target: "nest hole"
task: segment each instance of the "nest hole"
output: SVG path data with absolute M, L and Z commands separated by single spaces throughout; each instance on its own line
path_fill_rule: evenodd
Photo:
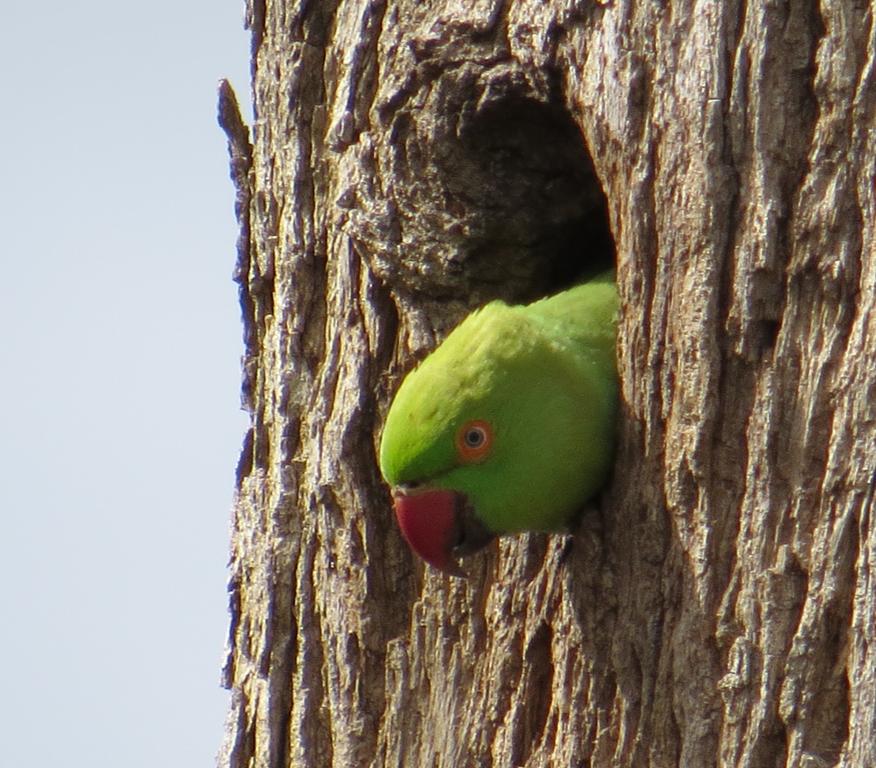
M 581 130 L 565 108 L 526 98 L 506 98 L 482 108 L 467 120 L 460 120 L 459 140 L 446 157 L 445 178 L 450 194 L 470 212 L 469 227 L 457 250 L 468 274 L 476 280 L 503 286 L 499 292 L 516 300 L 527 300 L 557 291 L 615 265 L 615 248 L 609 224 L 607 201 Z

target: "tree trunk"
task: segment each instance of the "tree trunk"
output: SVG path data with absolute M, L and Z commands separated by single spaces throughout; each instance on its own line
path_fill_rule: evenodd
M 243 400 L 253 419 L 240 462 L 232 531 L 229 652 L 224 677 L 233 697 L 220 764 L 231 768 L 297 766 L 631 766 L 876 766 L 876 535 L 872 513 L 876 448 L 876 82 L 875 5 L 853 0 L 675 3 L 577 0 L 293 2 L 250 0 L 255 110 L 252 145 L 227 85 L 220 90 L 220 120 L 228 133 L 241 227 L 238 274 L 245 331 Z M 374 456 L 382 420 L 400 379 L 467 311 L 493 297 L 524 301 L 569 284 L 614 254 L 621 298 L 618 350 L 621 390 L 620 438 L 613 483 L 573 536 L 521 535 L 470 559 L 468 580 L 443 576 L 414 560 L 399 536 Z

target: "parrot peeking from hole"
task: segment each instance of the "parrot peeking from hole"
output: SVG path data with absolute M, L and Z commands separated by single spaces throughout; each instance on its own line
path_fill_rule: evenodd
M 464 576 L 455 559 L 484 547 L 496 536 L 520 531 L 561 531 L 605 482 L 613 460 L 617 395 L 615 343 L 618 299 L 613 271 L 556 295 L 525 306 L 510 306 L 497 300 L 472 313 L 403 381 L 389 410 L 382 435 L 379 460 L 383 477 L 392 488 L 396 517 L 405 540 L 422 559 L 446 573 Z

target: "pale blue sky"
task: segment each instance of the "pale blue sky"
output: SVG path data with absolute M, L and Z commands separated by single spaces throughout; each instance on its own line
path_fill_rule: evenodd
M 227 622 L 225 584 L 234 469 L 246 421 L 239 409 L 240 314 L 231 277 L 236 231 L 224 136 L 215 122 L 216 82 L 225 75 L 248 102 L 248 34 L 243 31 L 243 0 L 132 3 L 104 0 L 50 3 L 5 2 L 0 13 L 0 226 L 0 338 L 2 342 L 0 456 L 0 581 L 0 736 L 3 766 L 11 768 L 192 768 L 212 765 L 220 743 L 227 695 L 218 685 Z

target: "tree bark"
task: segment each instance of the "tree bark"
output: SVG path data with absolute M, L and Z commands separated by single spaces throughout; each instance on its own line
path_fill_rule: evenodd
M 229 137 L 241 230 L 238 271 L 245 335 L 243 401 L 252 418 L 238 470 L 229 582 L 231 617 L 225 684 L 233 691 L 221 766 L 435 766 L 849 766 L 876 766 L 876 537 L 872 511 L 876 457 L 876 32 L 873 3 L 850 0 L 739 2 L 542 0 L 250 2 L 255 120 L 251 140 L 227 85 L 220 91 L 220 119 Z M 374 456 L 382 420 L 399 380 L 467 311 L 489 299 L 527 300 L 565 286 L 614 254 L 621 297 L 618 350 L 621 391 L 620 440 L 612 484 L 573 536 L 519 535 L 470 560 L 468 580 L 444 577 L 412 558 L 397 531 Z

